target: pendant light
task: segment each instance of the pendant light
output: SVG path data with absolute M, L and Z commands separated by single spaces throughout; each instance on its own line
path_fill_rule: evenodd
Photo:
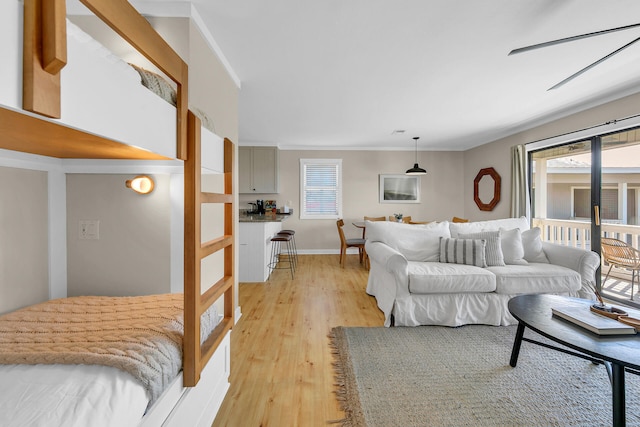
M 417 142 L 419 138 L 420 137 L 413 137 L 413 138 L 415 142 L 415 161 L 414 166 L 406 171 L 406 175 L 426 175 L 427 171 L 426 170 L 419 167 L 417 157 Z

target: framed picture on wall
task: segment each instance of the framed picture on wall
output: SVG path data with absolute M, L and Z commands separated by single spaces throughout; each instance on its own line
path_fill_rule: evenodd
M 398 174 L 381 174 L 379 177 L 379 203 L 420 203 L 420 176 L 410 176 Z

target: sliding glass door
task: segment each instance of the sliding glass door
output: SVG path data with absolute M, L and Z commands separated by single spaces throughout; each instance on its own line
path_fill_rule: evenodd
M 559 244 L 587 249 L 597 249 L 597 242 L 593 242 L 592 235 L 598 235 L 598 222 L 592 213 L 597 213 L 598 193 L 592 190 L 596 185 L 592 171 L 594 141 L 591 138 L 551 147 L 529 153 L 529 163 L 533 225 L 542 228 L 543 240 Z
M 621 245 L 623 250 L 631 254 L 640 248 L 640 223 L 638 218 L 640 206 L 640 129 L 635 129 L 601 136 L 601 207 L 602 237 L 606 239 L 615 239 L 614 244 Z M 640 303 L 638 277 L 636 276 L 632 294 L 632 277 L 631 262 L 626 269 L 624 263 L 609 262 L 606 250 L 602 254 L 603 259 L 601 288 L 603 295 L 616 300 L 627 302 L 632 299 L 635 303 Z M 612 241 L 604 240 L 603 245 Z M 607 245 L 601 247 L 607 249 Z
M 628 303 L 632 298 L 639 302 L 638 285 L 631 291 L 631 270 L 608 263 L 602 253 L 602 238 L 614 238 L 636 249 L 640 248 L 640 225 L 638 214 L 640 207 L 640 130 L 633 130 L 596 136 L 529 152 L 529 180 L 531 193 L 533 226 L 539 226 L 543 231 L 543 240 L 595 251 L 603 257 L 603 274 L 597 277 L 598 290 L 606 297 Z

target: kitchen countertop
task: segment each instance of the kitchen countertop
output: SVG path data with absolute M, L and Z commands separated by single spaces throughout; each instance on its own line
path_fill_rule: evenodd
M 252 223 L 263 222 L 282 222 L 288 219 L 292 215 L 288 214 L 261 214 L 263 215 L 255 214 L 239 214 L 239 223 L 249 223 L 254 222 Z

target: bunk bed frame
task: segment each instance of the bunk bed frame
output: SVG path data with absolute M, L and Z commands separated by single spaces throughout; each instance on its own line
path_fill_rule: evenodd
M 183 387 L 196 387 L 202 371 L 233 325 L 234 311 L 234 204 L 233 185 L 234 145 L 229 139 L 224 139 L 224 194 L 201 193 L 201 173 L 200 120 L 188 110 L 188 66 L 139 13 L 125 0 L 79 0 L 175 82 L 177 86 L 177 158 L 184 161 L 184 308 L 185 328 L 183 344 Z M 24 112 L 0 107 L 0 148 L 58 158 L 159 160 L 168 158 L 141 149 L 71 128 L 45 117 L 60 117 L 60 71 L 66 62 L 65 31 L 66 8 L 63 0 L 24 0 L 24 7 L 23 106 Z M 224 203 L 224 235 L 209 242 L 201 242 L 201 205 L 207 203 Z M 224 251 L 224 276 L 203 294 L 201 290 L 201 260 L 218 251 Z M 200 317 L 219 297 L 224 297 L 224 310 L 223 319 L 205 341 L 200 345 Z

